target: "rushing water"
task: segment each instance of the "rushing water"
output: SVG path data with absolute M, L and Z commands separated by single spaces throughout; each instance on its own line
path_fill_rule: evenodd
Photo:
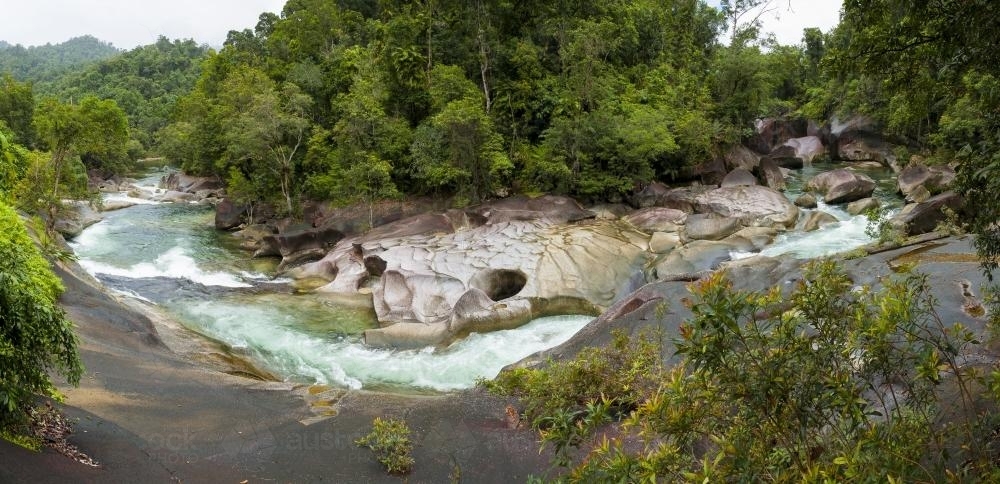
M 253 259 L 236 247 L 233 238 L 214 230 L 212 207 L 190 204 L 159 204 L 114 193 L 106 199 L 137 202 L 136 206 L 105 213 L 103 221 L 85 230 L 72 244 L 84 268 L 121 293 L 157 304 L 191 329 L 228 345 L 236 353 L 248 356 L 264 368 L 291 381 L 337 385 L 351 388 L 428 389 L 444 391 L 470 387 L 478 378 L 495 376 L 501 368 L 533 353 L 562 343 L 591 321 L 589 317 L 565 316 L 538 319 L 517 329 L 472 335 L 444 349 L 394 350 L 370 348 L 361 342 L 361 332 L 376 325 L 372 309 L 346 306 L 313 294 L 305 295 L 268 290 L 276 264 L 273 260 Z M 865 233 L 867 218 L 848 215 L 841 207 L 821 205 L 817 208 L 835 216 L 841 221 L 808 233 L 792 231 L 779 237 L 763 254 L 809 258 L 849 250 L 872 241 Z M 875 170 L 868 174 L 880 182 L 876 194 L 884 203 L 898 204 L 892 177 Z M 800 194 L 803 183 L 821 170 L 815 166 L 794 173 L 786 195 L 792 200 Z M 153 191 L 162 173 L 154 173 L 138 182 L 146 191 Z
M 228 345 L 236 353 L 248 356 L 270 371 L 292 381 L 335 385 L 353 388 L 423 388 L 444 391 L 470 387 L 477 378 L 493 377 L 505 366 L 538 351 L 563 343 L 592 319 L 581 316 L 543 317 L 517 329 L 472 335 L 444 349 L 394 350 L 370 348 L 361 342 L 361 332 L 377 324 L 370 308 L 360 309 L 330 302 L 321 296 L 244 289 L 269 285 L 275 266 L 274 260 L 253 259 L 233 245 L 233 239 L 214 230 L 212 208 L 193 204 L 159 204 L 115 194 L 106 199 L 133 201 L 136 206 L 104 213 L 104 220 L 88 228 L 71 243 L 83 267 L 123 294 L 158 304 L 191 329 Z M 147 191 L 153 191 L 162 173 L 155 173 L 137 183 Z
M 804 214 L 816 210 L 823 211 L 837 218 L 838 222 L 826 225 L 812 232 L 792 231 L 779 235 L 773 243 L 760 252 L 762 256 L 790 256 L 798 258 L 815 258 L 843 252 L 871 243 L 873 239 L 865 233 L 869 222 L 865 215 L 850 215 L 845 209 L 845 205 L 827 205 L 820 199 L 815 210 L 803 210 Z M 857 169 L 877 182 L 874 195 L 893 215 L 900 208 L 902 201 L 896 194 L 895 178 L 885 168 Z M 785 195 L 792 201 L 802 194 L 806 182 L 817 174 L 831 170 L 834 166 L 817 163 L 792 172 Z M 753 254 L 734 254 L 737 258 L 748 256 Z M 800 216 L 800 220 L 804 220 L 806 216 Z

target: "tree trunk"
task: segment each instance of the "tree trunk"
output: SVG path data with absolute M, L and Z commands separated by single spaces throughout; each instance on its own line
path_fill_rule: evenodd
M 485 100 L 485 110 L 488 115 L 490 113 L 492 106 L 491 92 L 489 84 L 489 76 L 491 68 L 489 56 L 490 54 L 488 46 L 486 42 L 486 30 L 484 26 L 485 8 L 481 0 L 477 5 L 477 43 L 479 48 L 480 60 L 480 67 L 482 84 Z

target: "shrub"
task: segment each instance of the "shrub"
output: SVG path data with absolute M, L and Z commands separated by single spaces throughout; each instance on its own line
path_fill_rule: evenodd
M 647 361 L 640 342 L 618 342 L 610 348 L 589 350 L 578 359 L 537 370 L 516 370 L 486 385 L 495 391 L 521 396 L 529 414 L 545 439 L 555 426 L 545 417 L 575 412 L 573 439 L 566 446 L 580 448 L 601 424 L 594 415 L 608 415 L 607 402 L 630 402 L 631 412 L 615 429 L 583 451 L 585 457 L 574 465 L 567 452 L 557 453 L 556 463 L 570 467 L 561 479 L 576 482 L 779 481 L 937 481 L 997 475 L 995 416 L 986 409 L 992 393 L 1000 393 L 1000 371 L 988 375 L 962 362 L 977 338 L 960 324 L 945 326 L 936 313 L 925 276 L 906 274 L 884 279 L 879 290 L 856 286 L 833 262 L 823 261 L 807 266 L 803 279 L 789 295 L 776 288 L 764 293 L 736 291 L 722 273 L 692 284 L 691 319 L 682 324 L 675 342 L 678 364 L 667 370 L 656 365 L 620 366 L 614 371 L 567 373 L 572 368 L 592 369 L 583 360 Z M 605 379 L 597 400 L 590 385 L 599 378 Z M 629 380 L 625 368 L 637 369 L 645 378 Z M 555 399 L 550 404 L 543 401 L 546 391 Z M 657 383 L 632 386 L 633 381 Z
M 550 362 L 543 368 L 519 368 L 502 373 L 493 381 L 479 381 L 481 385 L 494 394 L 519 397 L 524 409 L 525 420 L 542 433 L 543 442 L 554 443 L 558 464 L 568 464 L 569 450 L 580 445 L 587 434 L 600 425 L 627 415 L 638 407 L 645 397 L 657 387 L 662 377 L 661 344 L 659 334 L 645 333 L 632 340 L 623 332 L 617 331 L 611 344 L 608 348 L 586 348 L 572 360 L 564 362 Z
M 77 342 L 72 325 L 56 302 L 63 287 L 35 246 L 18 216 L 10 207 L 0 203 L 0 429 L 8 437 L 18 434 L 16 428 L 25 425 L 32 400 L 36 395 L 59 396 L 50 379 L 50 370 L 62 374 L 73 384 L 77 384 L 83 370 L 77 351 Z
M 407 474 L 412 468 L 414 461 L 411 455 L 412 445 L 410 438 L 410 430 L 404 420 L 395 419 L 384 419 L 376 417 L 373 422 L 373 427 L 370 433 L 356 441 L 357 445 L 370 448 L 380 463 L 384 465 L 390 474 Z

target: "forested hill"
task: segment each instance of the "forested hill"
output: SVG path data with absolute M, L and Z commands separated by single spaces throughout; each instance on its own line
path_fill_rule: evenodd
M 120 50 L 90 35 L 73 38 L 59 44 L 27 47 L 19 45 L 12 45 L 6 42 L 0 42 L 0 73 L 8 73 L 19 81 L 41 82 L 54 80 L 69 70 L 91 62 L 109 58 L 119 54 Z
M 114 100 L 128 116 L 133 144 L 132 150 L 144 154 L 154 143 L 154 134 L 166 124 L 178 99 L 191 91 L 201 72 L 200 66 L 208 51 L 208 47 L 197 43 L 193 40 L 170 40 L 161 36 L 156 43 L 138 47 L 73 71 L 50 82 L 39 83 L 34 86 L 36 97 L 53 96 L 64 101 L 78 100 L 88 95 Z
M 459 202 L 473 202 L 505 192 L 558 192 L 589 200 L 617 200 L 649 180 L 668 177 L 686 165 L 712 159 L 714 146 L 738 142 L 757 116 L 789 113 L 798 103 L 817 74 L 824 36 L 815 30 L 816 48 L 807 55 L 803 48 L 767 45 L 754 25 L 727 25 L 725 13 L 696 0 L 508 2 L 488 1 L 383 2 L 290 0 L 280 16 L 264 13 L 254 29 L 230 33 L 223 49 L 206 61 L 197 89 L 179 103 L 174 121 L 163 134 L 164 152 L 194 173 L 217 173 L 230 180 L 233 195 L 271 194 L 274 203 L 290 211 L 300 197 L 362 202 L 401 193 L 452 196 Z M 719 36 L 728 29 L 734 41 L 723 46 Z M 737 2 L 739 9 L 755 2 Z

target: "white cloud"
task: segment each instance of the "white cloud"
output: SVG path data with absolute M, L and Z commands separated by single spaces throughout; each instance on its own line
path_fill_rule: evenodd
M 801 42 L 803 28 L 818 27 L 826 33 L 839 23 L 839 15 L 842 4 L 841 0 L 772 0 L 771 5 L 773 11 L 762 16 L 763 28 L 763 33 L 774 33 L 778 42 L 787 45 L 797 44 Z M 718 7 L 720 0 L 708 0 L 708 4 Z
M 218 46 L 224 41 L 228 31 L 254 27 L 260 14 L 265 11 L 280 12 L 286 0 L 14 0 L 4 1 L 0 21 L 0 39 L 13 44 L 36 45 L 61 42 L 73 37 L 89 34 L 125 50 L 154 42 L 160 34 L 173 39 L 192 38 L 198 42 Z

